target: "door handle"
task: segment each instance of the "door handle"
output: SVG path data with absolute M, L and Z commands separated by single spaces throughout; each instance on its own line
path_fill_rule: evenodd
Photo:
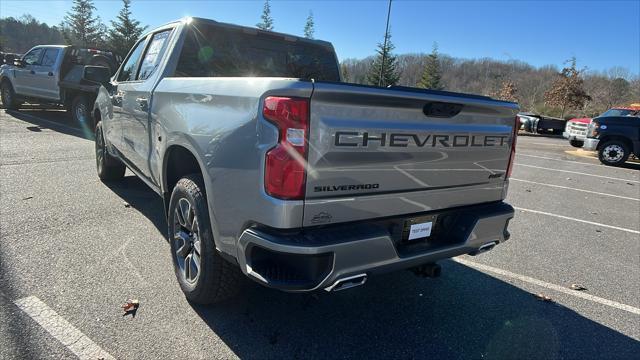
M 147 110 L 148 112 L 148 99 L 143 97 L 138 97 L 140 98 L 136 98 L 136 102 L 138 103 L 141 110 L 146 112 Z
M 53 72 L 49 72 L 48 75 L 49 76 L 54 76 Z

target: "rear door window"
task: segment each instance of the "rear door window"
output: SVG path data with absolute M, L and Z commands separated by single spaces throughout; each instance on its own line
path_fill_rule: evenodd
M 56 48 L 49 48 L 45 50 L 42 60 L 41 65 L 44 66 L 50 67 L 54 65 L 58 56 L 60 49 Z
M 130 55 L 127 59 L 120 72 L 117 79 L 119 82 L 134 81 L 136 78 L 139 60 L 140 58 L 146 42 L 146 38 L 139 41 Z
M 143 58 L 138 77 L 138 80 L 146 80 L 155 72 L 162 58 L 166 48 L 167 42 L 172 30 L 167 30 L 154 34 Z

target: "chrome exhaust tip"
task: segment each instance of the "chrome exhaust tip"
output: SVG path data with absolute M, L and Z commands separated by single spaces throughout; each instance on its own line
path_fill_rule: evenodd
M 479 247 L 478 249 L 471 252 L 468 254 L 473 256 L 492 250 L 498 243 L 497 241 L 493 241 L 493 242 L 486 243 Z
M 362 285 L 366 282 L 367 278 L 367 274 L 360 274 L 351 276 L 339 279 L 331 285 L 323 289 L 329 292 L 334 291 L 338 291 L 347 289 Z

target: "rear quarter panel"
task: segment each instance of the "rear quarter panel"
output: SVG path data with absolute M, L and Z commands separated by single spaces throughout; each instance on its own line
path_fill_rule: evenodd
M 219 249 L 235 256 L 237 239 L 242 231 L 254 221 L 275 228 L 296 228 L 302 226 L 303 201 L 283 201 L 267 196 L 264 190 L 263 178 L 264 158 L 266 152 L 277 143 L 277 129 L 261 117 L 263 98 L 270 95 L 305 97 L 311 97 L 312 83 L 293 79 L 267 78 L 169 78 L 162 79 L 155 90 L 152 101 L 150 136 L 152 140 L 150 166 L 154 179 L 162 185 L 163 191 L 169 191 L 163 178 L 163 167 L 167 150 L 173 146 L 182 146 L 192 152 L 198 160 L 203 171 L 214 236 Z

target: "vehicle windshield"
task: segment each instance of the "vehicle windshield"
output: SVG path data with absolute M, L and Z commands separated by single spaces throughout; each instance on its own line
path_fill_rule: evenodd
M 180 77 L 280 77 L 308 79 L 327 81 L 340 81 L 339 72 L 333 48 L 293 38 L 289 39 L 285 38 L 281 35 L 262 32 L 246 32 L 240 29 L 200 22 L 193 22 L 186 38 L 175 74 Z
M 640 111 L 638 110 L 624 109 L 610 109 L 601 114 L 600 117 L 621 116 L 638 116 L 638 115 Z

